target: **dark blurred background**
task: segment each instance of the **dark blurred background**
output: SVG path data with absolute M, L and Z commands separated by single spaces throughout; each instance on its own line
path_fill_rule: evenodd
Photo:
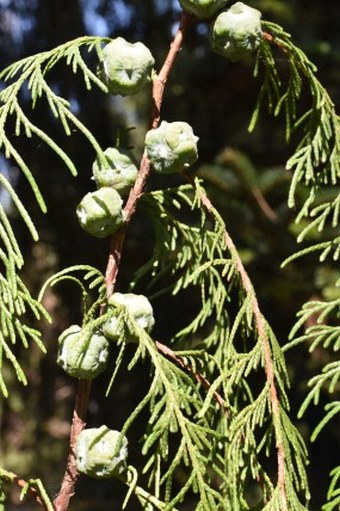
M 280 263 L 296 249 L 294 215 L 286 206 L 289 176 L 283 167 L 294 147 L 285 145 L 283 118 L 273 118 L 264 112 L 254 133 L 249 135 L 247 128 L 256 99 L 260 81 L 253 78 L 253 60 L 233 64 L 210 52 L 208 41 L 208 27 L 204 22 L 193 25 L 166 88 L 162 117 L 167 120 L 184 120 L 190 123 L 199 138 L 199 161 L 194 170 L 206 180 L 210 195 L 223 216 L 251 276 L 263 310 L 282 344 L 286 344 L 288 333 L 294 322 L 296 312 L 307 299 L 332 297 L 336 269 L 325 264 L 321 267 L 313 256 L 280 270 Z M 44 325 L 44 341 L 49 349 L 45 357 L 34 349 L 19 354 L 30 378 L 30 386 L 22 389 L 9 372 L 8 378 L 12 399 L 0 402 L 1 465 L 26 477 L 42 477 L 52 495 L 56 492 L 64 470 L 71 410 L 74 398 L 74 383 L 55 365 L 56 345 L 58 334 L 70 324 L 81 320 L 80 296 L 76 290 L 61 285 L 48 294 L 46 305 L 54 318 L 53 326 Z M 90 178 L 94 152 L 77 132 L 66 138 L 42 101 L 32 114 L 35 121 L 62 145 L 77 165 L 79 176 L 74 179 L 50 150 L 38 140 L 20 139 L 20 150 L 32 169 L 49 207 L 47 215 L 40 214 L 27 184 L 12 166 L 1 160 L 1 167 L 10 175 L 41 233 L 40 242 L 33 244 L 23 224 L 13 210 L 12 219 L 27 261 L 22 277 L 35 294 L 49 275 L 71 264 L 87 263 L 105 271 L 108 243 L 92 239 L 80 230 L 73 211 L 82 196 L 95 187 Z M 179 20 L 180 10 L 177 0 L 0 0 L 0 69 L 20 58 L 49 49 L 68 40 L 87 34 L 114 37 L 120 35 L 131 41 L 142 40 L 154 54 L 157 69 L 161 66 Z M 318 68 L 318 76 L 338 107 L 340 102 L 340 17 L 339 0 L 255 0 L 248 3 L 261 10 L 264 18 L 282 25 Z M 118 132 L 125 146 L 133 146 L 136 157 L 140 156 L 150 108 L 149 89 L 129 98 L 109 97 L 98 91 L 87 92 L 79 78 L 60 65 L 49 77 L 60 94 L 71 101 L 80 118 L 95 134 L 103 148 L 114 145 Z M 143 390 L 142 380 L 146 377 L 142 369 L 136 378 L 120 379 L 113 396 L 102 397 L 106 382 L 105 375 L 96 381 L 90 406 L 90 424 L 119 428 Z M 339 462 L 335 445 L 339 446 L 339 424 L 334 420 L 310 448 L 311 465 L 309 471 L 313 499 L 311 509 L 318 511 L 325 500 L 329 470 Z M 133 221 L 125 244 L 118 288 L 126 292 L 135 270 L 151 255 L 153 237 L 150 222 L 142 216 Z M 318 372 L 329 356 L 322 348 L 310 356 L 307 345 L 288 353 L 287 358 L 291 382 L 290 398 L 293 418 L 306 394 L 308 377 Z M 71 506 L 73 510 L 119 509 L 116 497 L 125 491 L 119 484 L 80 480 L 78 495 Z M 182 303 L 178 313 L 169 314 L 165 299 L 155 304 L 157 315 L 156 335 L 166 340 L 163 332 L 172 331 L 178 317 L 190 311 L 190 299 Z M 326 394 L 320 406 L 311 409 L 298 424 L 306 440 L 322 415 L 322 409 L 327 400 Z M 283 57 L 279 67 L 284 77 L 287 72 Z M 13 509 L 21 509 L 13 492 Z

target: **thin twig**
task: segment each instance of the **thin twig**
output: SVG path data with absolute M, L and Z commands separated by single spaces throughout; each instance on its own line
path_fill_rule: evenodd
M 262 38 L 267 41 L 274 44 L 287 54 L 287 49 L 284 45 L 268 32 L 263 32 L 262 34 Z
M 251 192 L 257 203 L 262 212 L 267 218 L 269 220 L 275 224 L 278 220 L 278 216 L 274 210 L 273 210 L 263 194 L 260 188 L 259 188 L 255 186 L 251 188 Z
M 31 480 L 27 481 L 22 478 L 16 474 L 12 472 L 2 469 L 0 469 L 0 475 L 1 479 L 14 483 L 26 493 L 26 490 L 29 491 L 32 496 L 41 507 L 47 511 L 51 511 L 51 504 L 50 504 L 44 500 L 43 496 L 39 494 L 39 492 L 36 487 L 33 486 L 33 484 L 37 485 L 37 483 L 40 483 L 40 480 Z M 48 499 L 47 494 L 45 499 Z
M 154 341 L 158 350 L 158 351 L 175 362 L 176 364 L 189 373 L 192 374 L 196 381 L 202 385 L 209 390 L 211 386 L 210 382 L 200 373 L 195 372 L 189 364 L 185 363 L 183 359 L 176 354 L 172 349 L 158 341 Z M 218 392 L 214 390 L 212 394 L 214 399 L 220 406 L 223 410 L 227 415 L 226 402 Z
M 110 250 L 105 277 L 106 288 L 108 298 L 113 293 L 119 269 L 123 243 L 128 225 L 136 209 L 138 201 L 143 194 L 145 185 L 150 173 L 150 162 L 145 151 L 141 161 L 139 172 L 124 209 L 125 224 L 119 232 L 111 238 Z M 152 91 L 153 105 L 150 122 L 150 128 L 154 129 L 158 127 L 160 119 L 160 114 L 166 82 L 173 66 L 176 58 L 181 49 L 185 34 L 192 20 L 190 15 L 183 13 L 179 27 L 171 44 L 168 54 L 158 75 L 154 78 Z
M 76 467 L 75 450 L 76 439 L 80 432 L 85 428 L 86 424 L 87 407 L 91 388 L 91 380 L 79 380 L 73 417 L 71 428 L 67 466 L 59 493 L 54 502 L 55 510 L 58 511 L 66 511 L 69 507 L 69 502 L 75 491 L 75 485 L 79 474 Z
M 70 436 L 68 461 L 60 491 L 54 502 L 56 511 L 67 511 L 70 499 L 75 494 L 75 486 L 78 476 L 74 450 L 77 436 L 86 427 L 86 416 L 91 385 L 89 381 L 80 380 L 78 388 Z M 149 176 L 150 170 L 150 163 L 145 152 L 142 158 L 138 175 L 125 206 L 124 211 L 125 225 L 110 239 L 110 251 L 105 276 L 106 293 L 108 298 L 113 293 L 120 265 L 122 250 L 128 225 L 136 209 L 138 201 L 143 194 L 145 184 Z M 171 44 L 168 54 L 158 75 L 154 78 L 152 90 L 153 105 L 150 122 L 150 128 L 156 128 L 160 120 L 160 112 L 164 93 L 165 85 L 176 58 L 181 49 L 184 37 L 192 19 L 190 15 L 183 12 L 179 27 Z
M 266 378 L 269 384 L 270 390 L 270 400 L 274 417 L 274 427 L 276 434 L 277 461 L 278 469 L 278 483 L 282 505 L 282 511 L 288 511 L 286 490 L 285 485 L 285 450 L 277 424 L 280 420 L 280 404 L 275 381 L 274 366 L 271 354 L 270 344 L 266 332 L 265 321 L 260 309 L 251 281 L 244 267 L 241 259 L 232 239 L 226 229 L 224 229 L 224 237 L 227 248 L 234 258 L 236 267 L 241 280 L 242 286 L 247 295 L 251 296 L 251 305 L 254 316 L 256 329 L 263 348 L 265 363 L 265 368 Z M 200 188 L 199 193 L 200 199 L 207 212 L 215 218 L 219 216 L 207 195 Z M 194 188 L 195 183 L 191 176 L 186 176 Z

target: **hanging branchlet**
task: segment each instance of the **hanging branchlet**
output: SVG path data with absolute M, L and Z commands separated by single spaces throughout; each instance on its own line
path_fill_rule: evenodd
M 29 91 L 33 109 L 43 98 L 67 137 L 76 128 L 96 153 L 93 172 L 98 191 L 87 194 L 76 209 L 81 228 L 96 238 L 111 237 L 106 275 L 86 264 L 67 268 L 48 279 L 37 300 L 33 298 L 18 275 L 24 261 L 5 208 L 0 207 L 1 270 L 0 277 L 0 368 L 6 357 L 12 365 L 20 382 L 28 383 L 12 348 L 19 340 L 26 349 L 33 341 L 44 351 L 40 331 L 27 326 L 21 319 L 28 311 L 38 320 L 49 317 L 41 303 L 47 287 L 66 281 L 80 288 L 84 322 L 66 329 L 59 339 L 58 363 L 70 376 L 79 380 L 70 437 L 70 448 L 64 478 L 53 506 L 39 481 L 19 482 L 24 492 L 32 492 L 45 509 L 67 510 L 80 472 L 96 478 L 117 477 L 129 487 L 126 503 L 133 492 L 146 509 L 176 510 L 180 506 L 192 504 L 199 511 L 260 509 L 270 511 L 305 510 L 310 497 L 306 474 L 307 452 L 302 439 L 288 416 L 289 404 L 286 391 L 289 381 L 282 349 L 259 306 L 257 296 L 228 228 L 206 194 L 203 183 L 192 177 L 190 168 L 199 157 L 199 139 L 186 121 L 160 122 L 165 85 L 195 15 L 201 21 L 214 17 L 211 39 L 213 50 L 233 60 L 256 55 L 255 75 L 263 80 L 249 130 L 254 129 L 263 104 L 274 115 L 285 114 L 287 142 L 299 137 L 296 148 L 286 167 L 292 174 L 288 205 L 300 208 L 296 222 L 306 221 L 297 241 L 307 240 L 311 232 L 328 230 L 330 238 L 292 256 L 288 261 L 319 249 L 322 261 L 331 255 L 337 261 L 340 251 L 339 235 L 333 236 L 338 225 L 340 206 L 339 194 L 332 192 L 340 176 L 339 119 L 329 96 L 316 77 L 316 68 L 278 25 L 261 21 L 261 13 L 239 2 L 220 14 L 226 2 L 182 1 L 182 19 L 159 74 L 154 73 L 154 57 L 142 43 L 131 44 L 120 38 L 83 37 L 15 63 L 0 73 L 5 86 L 0 93 L 0 147 L 27 179 L 43 212 L 47 208 L 33 173 L 20 153 L 20 147 L 7 132 L 8 122 L 15 122 L 15 136 L 37 137 L 59 157 L 74 176 L 78 173 L 73 161 L 49 134 L 33 123 L 20 104 L 20 93 Z M 96 86 L 104 93 L 131 95 L 150 84 L 153 106 L 139 171 L 130 155 L 116 147 L 103 151 L 92 132 L 73 114 L 70 103 L 52 90 L 47 81 L 48 72 L 64 62 L 74 73 L 81 73 L 87 91 Z M 149 376 L 144 395 L 118 431 L 103 427 L 86 429 L 86 416 L 92 378 L 109 371 L 107 394 L 111 393 L 119 373 L 130 374 L 141 364 L 148 364 Z M 132 278 L 131 291 L 142 284 L 144 294 L 114 292 L 129 221 L 142 208 L 152 221 L 155 238 L 152 257 Z M 339 329 L 327 323 L 339 314 L 338 298 L 327 304 L 315 300 L 303 308 L 291 335 L 291 346 L 307 340 L 312 345 L 339 348 Z M 153 340 L 152 331 L 156 318 L 151 303 L 166 294 L 170 305 L 184 292 L 190 292 L 198 305 L 191 319 L 168 339 Z M 141 434 L 146 490 L 137 484 L 137 470 L 130 464 L 127 446 L 129 434 L 142 412 L 147 416 L 147 427 Z M 340 379 L 339 363 L 330 363 L 311 382 L 312 389 L 301 409 L 301 415 L 313 400 L 317 403 L 322 388 L 332 392 Z M 188 179 L 189 184 L 145 193 L 145 185 L 151 172 L 178 172 Z M 39 235 L 25 206 L 6 177 L 0 176 L 0 184 L 6 189 L 35 241 Z M 95 52 L 103 74 L 100 79 L 87 64 L 84 50 Z M 276 65 L 276 49 L 286 58 L 289 74 L 287 81 L 281 78 Z M 340 408 L 333 402 L 315 431 L 314 438 Z M 310 91 L 310 108 L 302 114 L 298 103 L 306 86 Z M 319 319 L 299 337 L 295 336 L 312 313 Z M 334 471 L 329 500 L 337 501 L 335 486 L 340 474 Z M 276 457 L 276 474 L 266 467 L 266 457 Z M 0 371 L 0 390 L 7 396 L 6 382 Z M 308 191 L 306 200 L 300 205 L 300 187 Z M 116 359 L 111 367 L 109 354 L 114 345 Z M 7 480 L 9 474 L 0 470 L 0 478 Z M 330 192 L 320 201 L 320 190 Z M 180 489 L 175 487 L 180 473 Z
M 259 48 L 255 70 L 255 76 L 259 76 L 259 71 L 264 68 L 265 75 L 249 129 L 254 130 L 261 106 L 265 103 L 272 114 L 276 116 L 283 113 L 286 125 L 286 138 L 288 143 L 293 137 L 299 140 L 293 155 L 289 158 L 286 167 L 292 174 L 288 203 L 291 208 L 299 207 L 299 211 L 296 217 L 297 225 L 307 219 L 298 236 L 298 242 L 307 241 L 310 233 L 323 231 L 327 225 L 333 232 L 328 233 L 329 240 L 321 244 L 315 244 L 300 252 L 299 255 L 304 255 L 310 251 L 321 250 L 320 260 L 324 260 L 330 254 L 335 261 L 339 258 L 340 245 L 337 230 L 340 207 L 340 197 L 338 190 L 340 175 L 340 121 L 331 98 L 316 76 L 316 67 L 300 49 L 295 46 L 289 34 L 276 24 L 263 21 L 263 41 Z M 275 49 L 280 53 L 280 63 L 286 61 L 289 74 L 288 80 L 283 80 L 278 73 Z M 302 92 L 308 89 L 310 93 L 310 108 L 303 112 L 299 107 Z M 298 199 L 299 185 L 303 185 L 307 193 L 303 203 Z M 321 202 L 321 190 L 325 197 Z
M 278 25 L 266 22 L 264 26 L 263 42 L 259 50 L 255 75 L 264 65 L 265 77 L 250 127 L 253 130 L 262 102 L 266 101 L 272 114 L 278 115 L 283 111 L 286 122 L 286 140 L 299 139 L 294 153 L 287 162 L 287 168 L 292 174 L 288 203 L 291 208 L 298 208 L 295 223 L 301 226 L 297 241 L 307 245 L 286 259 L 282 266 L 288 266 L 291 262 L 315 253 L 319 255 L 319 263 L 337 264 L 340 254 L 339 220 L 340 206 L 339 182 L 340 178 L 340 119 L 329 95 L 316 76 L 316 68 L 302 51 L 294 45 L 289 35 Z M 340 379 L 340 364 L 335 355 L 339 349 L 339 329 L 338 322 L 340 313 L 339 284 L 336 271 L 332 284 L 334 299 L 308 300 L 297 314 L 297 320 L 289 335 L 289 342 L 285 347 L 285 351 L 301 343 L 307 343 L 310 352 L 321 347 L 330 353 L 331 361 L 325 364 L 320 373 L 309 380 L 310 391 L 301 406 L 299 413 L 300 418 L 312 403 L 319 404 L 321 391 L 331 395 Z M 338 493 L 338 483 L 340 470 L 338 466 L 331 472 L 331 482 L 327 497 L 328 501 L 322 509 L 333 510 L 339 504 Z M 312 434 L 311 439 L 315 440 L 331 419 L 340 412 L 339 401 L 331 401 L 325 407 L 325 414 Z M 276 49 L 287 63 L 289 77 L 287 82 L 280 79 L 275 58 Z M 309 88 L 310 108 L 302 112 L 298 107 L 302 92 Z

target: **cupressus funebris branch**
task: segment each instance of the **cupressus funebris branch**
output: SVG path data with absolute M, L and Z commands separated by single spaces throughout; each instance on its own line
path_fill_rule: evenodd
M 67 511 L 70 498 L 74 495 L 76 482 L 78 474 L 74 449 L 76 439 L 79 434 L 86 426 L 86 413 L 90 392 L 91 384 L 89 380 L 81 380 L 78 385 L 76 400 L 70 435 L 70 450 L 66 469 L 63 482 L 59 493 L 54 502 L 56 511 Z M 150 172 L 150 162 L 146 153 L 143 154 L 137 178 L 130 192 L 128 200 L 124 209 L 125 217 L 125 224 L 117 233 L 112 236 L 110 244 L 110 252 L 108 260 L 105 278 L 105 282 L 107 297 L 109 298 L 113 293 L 121 259 L 121 254 L 126 231 L 130 220 L 135 212 L 138 201 L 143 193 L 144 187 Z M 150 123 L 152 129 L 156 128 L 159 123 L 165 85 L 174 63 L 177 56 L 180 51 L 186 32 L 193 18 L 188 13 L 183 13 L 179 27 L 172 42 L 167 56 L 158 76 L 154 77 L 152 89 L 153 106 Z
M 25 81 L 29 82 L 33 106 L 42 97 L 47 98 L 51 110 L 69 136 L 73 124 L 94 148 L 97 156 L 92 168 L 97 191 L 86 194 L 76 211 L 81 227 L 92 236 L 109 239 L 109 255 L 105 274 L 87 265 L 76 265 L 59 272 L 49 279 L 37 301 L 27 301 L 38 320 L 43 313 L 41 297 L 46 287 L 67 279 L 78 284 L 83 293 L 83 326 L 72 325 L 59 336 L 57 363 L 69 374 L 79 380 L 72 421 L 67 465 L 60 491 L 52 505 L 38 483 L 23 480 L 12 474 L 12 482 L 28 491 L 48 510 L 67 511 L 80 472 L 95 478 L 116 477 L 129 486 L 125 504 L 133 493 L 145 508 L 150 503 L 156 510 L 175 510 L 187 500 L 200 511 L 215 509 L 260 509 L 264 511 L 305 510 L 300 498 L 309 499 L 305 469 L 307 456 L 303 441 L 285 413 L 289 406 L 285 389 L 289 382 L 282 350 L 260 308 L 255 290 L 240 255 L 221 216 L 210 200 L 201 180 L 191 177 L 190 168 L 198 159 L 198 138 L 188 123 L 161 120 L 162 103 L 167 81 L 191 25 L 198 20 L 210 23 L 209 45 L 212 51 L 235 62 L 251 55 L 256 54 L 254 75 L 263 80 L 250 127 L 254 127 L 262 104 L 267 101 L 270 114 L 285 110 L 287 139 L 302 127 L 303 135 L 295 153 L 288 163 L 293 175 L 288 204 L 294 205 L 297 183 L 304 183 L 309 195 L 297 219 L 313 219 L 300 235 L 303 240 L 313 227 L 322 228 L 329 218 L 335 226 L 339 210 L 337 200 L 313 207 L 316 195 L 321 186 L 335 183 L 339 172 L 338 118 L 329 97 L 314 76 L 314 67 L 279 26 L 260 20 L 262 14 L 238 1 L 225 11 L 225 0 L 206 2 L 179 0 L 184 12 L 160 72 L 155 75 L 153 54 L 141 43 L 129 43 L 120 37 L 113 39 L 84 37 L 10 66 L 0 76 L 9 81 L 15 79 L 0 95 L 4 107 L 0 112 L 0 125 L 5 126 L 8 117 L 16 116 L 16 135 L 25 126 L 27 136 L 37 135 L 76 173 L 75 166 L 66 153 L 46 134 L 31 122 L 22 109 L 16 98 Z M 152 105 L 143 154 L 139 165 L 120 144 L 103 151 L 92 133 L 72 112 L 68 102 L 54 93 L 46 81 L 46 74 L 64 57 L 75 73 L 80 70 L 88 90 L 94 85 L 105 93 L 126 95 L 134 94 L 151 82 Z M 170 302 L 180 293 L 192 290 L 196 300 L 195 311 L 182 318 L 187 323 L 167 342 L 149 336 L 156 319 L 147 296 L 116 292 L 116 283 L 130 221 L 138 209 L 148 216 L 154 228 L 153 253 L 129 283 L 131 291 L 142 284 L 151 302 L 171 292 Z M 126 418 L 120 432 L 106 428 L 87 428 L 87 412 L 92 380 L 107 367 L 109 349 L 116 353 L 108 393 L 114 385 L 116 376 L 132 353 L 127 370 L 132 371 L 138 363 L 146 361 L 151 370 L 145 383 L 146 393 Z M 148 423 L 141 437 L 145 466 L 141 473 L 127 462 L 127 437 L 132 424 L 147 409 Z M 12 278 L 24 262 L 9 227 L 4 239 L 9 255 L 16 261 L 7 271 L 14 296 L 19 282 Z M 180 173 L 184 183 L 178 187 L 145 191 L 151 172 L 161 174 Z M 4 129 L 2 133 L 7 157 L 12 157 L 30 180 L 43 211 L 45 206 L 29 170 Z M 296 106 L 304 82 L 310 86 L 312 108 L 299 119 Z M 276 214 L 258 188 L 248 186 L 266 217 L 271 221 L 276 220 Z M 271 47 L 272 43 L 282 52 L 288 68 L 287 80 L 280 81 Z M 96 51 L 101 71 L 97 76 L 87 65 L 79 50 L 86 47 Z M 106 170 L 117 170 L 116 157 L 127 169 L 122 183 L 111 175 L 109 185 Z M 35 237 L 28 214 L 2 178 L 20 212 Z M 98 464 L 91 465 L 91 453 L 98 445 L 106 451 Z M 262 460 L 274 452 L 274 476 Z M 83 279 L 73 278 L 73 271 L 86 271 Z M 8 310 L 5 302 L 0 314 L 8 322 Z M 145 478 L 146 489 L 136 485 L 138 477 Z M 325 258 L 334 245 L 323 244 Z M 25 381 L 18 365 L 14 365 L 19 380 Z M 31 337 L 39 344 L 39 337 L 30 329 Z M 0 373 L 0 387 L 6 390 Z M 142 321 L 135 314 L 136 305 Z
M 124 211 L 125 221 L 123 226 L 111 237 L 109 258 L 106 271 L 105 281 L 107 298 L 111 296 L 115 288 L 115 284 L 120 264 L 123 244 L 128 224 L 136 209 L 137 202 L 143 194 L 144 187 L 149 175 L 151 165 L 148 155 L 144 151 L 137 178 L 130 192 Z M 272 408 L 272 412 L 276 417 L 273 422 L 277 426 L 280 422 L 280 411 L 279 400 L 275 380 L 270 348 L 266 333 L 265 321 L 259 309 L 258 303 L 251 283 L 236 249 L 229 235 L 225 229 L 225 240 L 226 248 L 235 260 L 241 283 L 246 294 L 251 295 L 251 306 L 255 320 L 256 329 L 263 346 L 266 376 L 270 387 L 270 396 Z M 77 401 L 72 426 L 70 442 L 70 452 L 68 464 L 61 490 L 55 502 L 57 511 L 61 511 L 68 508 L 69 497 L 73 496 L 77 473 L 74 449 L 75 441 L 79 433 L 86 425 L 86 409 L 91 384 L 80 381 L 77 396 Z M 187 30 L 193 19 L 191 15 L 183 12 L 181 22 L 159 75 L 154 77 L 152 90 L 153 106 L 150 124 L 151 129 L 156 129 L 159 125 L 164 91 L 166 82 L 176 58 L 180 50 Z M 287 505 L 285 482 L 285 456 L 283 444 L 280 440 L 280 427 L 276 432 L 276 437 L 278 468 L 278 482 L 280 490 L 282 509 L 287 510 Z M 217 214 L 206 195 L 200 191 L 200 198 L 203 205 L 215 219 Z M 175 363 L 181 363 L 174 353 L 168 350 L 161 343 L 157 342 L 158 349 L 165 354 L 172 356 Z M 196 379 L 205 385 L 210 385 L 202 375 L 196 374 Z M 216 391 L 214 396 L 222 407 L 223 400 Z M 182 369 L 189 369 L 186 365 L 182 365 Z

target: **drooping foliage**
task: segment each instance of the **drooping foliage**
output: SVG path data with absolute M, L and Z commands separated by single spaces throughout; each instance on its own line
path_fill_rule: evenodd
M 147 415 L 145 430 L 140 432 L 144 468 L 133 467 L 133 459 L 123 480 L 129 487 L 127 499 L 134 493 L 144 509 L 177 509 L 186 502 L 198 510 L 225 509 L 250 510 L 308 509 L 309 493 L 306 473 L 307 453 L 304 443 L 290 417 L 287 390 L 289 383 L 283 352 L 272 329 L 260 309 L 256 293 L 226 224 L 208 198 L 203 182 L 188 174 L 188 184 L 144 193 L 136 208 L 151 218 L 155 237 L 153 255 L 131 278 L 131 288 L 142 285 L 151 299 L 166 295 L 170 309 L 181 294 L 194 297 L 198 308 L 167 344 L 147 334 L 125 310 L 119 311 L 118 320 L 138 337 L 133 355 L 127 348 L 123 333 L 117 342 L 117 351 L 108 382 L 108 392 L 114 393 L 116 379 L 122 372 L 133 373 L 139 365 L 147 364 L 150 374 L 146 393 L 131 414 L 126 417 L 120 432 L 127 437 L 141 415 Z M 337 188 L 340 171 L 339 120 L 330 97 L 316 78 L 314 66 L 279 26 L 265 21 L 263 25 L 264 35 L 256 56 L 255 76 L 263 82 L 250 127 L 254 128 L 263 105 L 273 114 L 285 113 L 287 141 L 297 140 L 294 152 L 286 166 L 292 174 L 288 205 L 299 209 L 295 221 L 302 226 L 298 241 L 306 241 L 317 232 L 326 238 L 292 255 L 285 263 L 321 250 L 320 261 L 330 257 L 337 261 L 339 254 L 339 194 Z M 64 64 L 83 77 L 85 88 L 98 87 L 105 95 L 107 88 L 86 61 L 86 49 L 101 58 L 101 46 L 108 38 L 82 37 L 11 65 L 0 74 L 5 86 L 0 93 L 0 141 L 4 156 L 14 162 L 29 182 L 42 212 L 47 208 L 34 177 L 34 169 L 29 168 L 8 131 L 8 125 L 15 126 L 15 135 L 36 136 L 49 146 L 76 177 L 77 169 L 65 150 L 31 120 L 21 106 L 20 97 L 29 93 L 33 110 L 42 99 L 70 137 L 73 125 L 84 135 L 83 143 L 92 145 L 100 161 L 107 163 L 103 151 L 93 134 L 72 111 L 72 105 L 48 86 L 48 77 L 54 66 Z M 101 327 L 113 312 L 106 311 L 105 277 L 98 269 L 80 265 L 65 269 L 51 278 L 36 300 L 19 277 L 24 262 L 6 211 L 3 207 L 0 211 L 1 257 L 1 363 L 12 365 L 20 381 L 29 385 L 16 357 L 15 346 L 19 341 L 28 349 L 33 340 L 44 351 L 40 330 L 30 327 L 29 316 L 49 318 L 42 304 L 45 288 L 66 281 L 78 284 L 82 291 L 84 317 L 82 326 L 90 332 Z M 291 334 L 290 348 L 304 341 L 311 342 L 311 350 L 321 345 L 336 352 L 339 347 L 339 297 L 329 302 L 312 301 L 305 305 Z M 321 387 L 333 392 L 340 375 L 339 362 L 333 361 L 311 380 L 312 389 L 301 409 L 301 415 L 312 401 L 318 402 Z M 7 178 L 1 174 L 1 181 L 35 241 L 39 236 L 23 203 Z M 334 509 L 338 501 L 337 483 L 340 468 L 334 470 L 326 511 Z M 47 509 L 53 508 L 40 484 L 31 481 L 23 487 L 38 492 Z M 339 403 L 332 402 L 314 435 L 339 411 Z M 277 51 L 287 61 L 289 76 L 281 78 L 276 63 Z M 306 111 L 300 108 L 301 94 L 308 89 L 311 105 Z M 301 335 L 297 334 L 308 318 L 316 315 L 318 320 Z M 0 383 L 3 394 L 8 395 L 6 383 L 1 375 Z M 0 471 L 1 479 L 15 481 L 6 471 Z

